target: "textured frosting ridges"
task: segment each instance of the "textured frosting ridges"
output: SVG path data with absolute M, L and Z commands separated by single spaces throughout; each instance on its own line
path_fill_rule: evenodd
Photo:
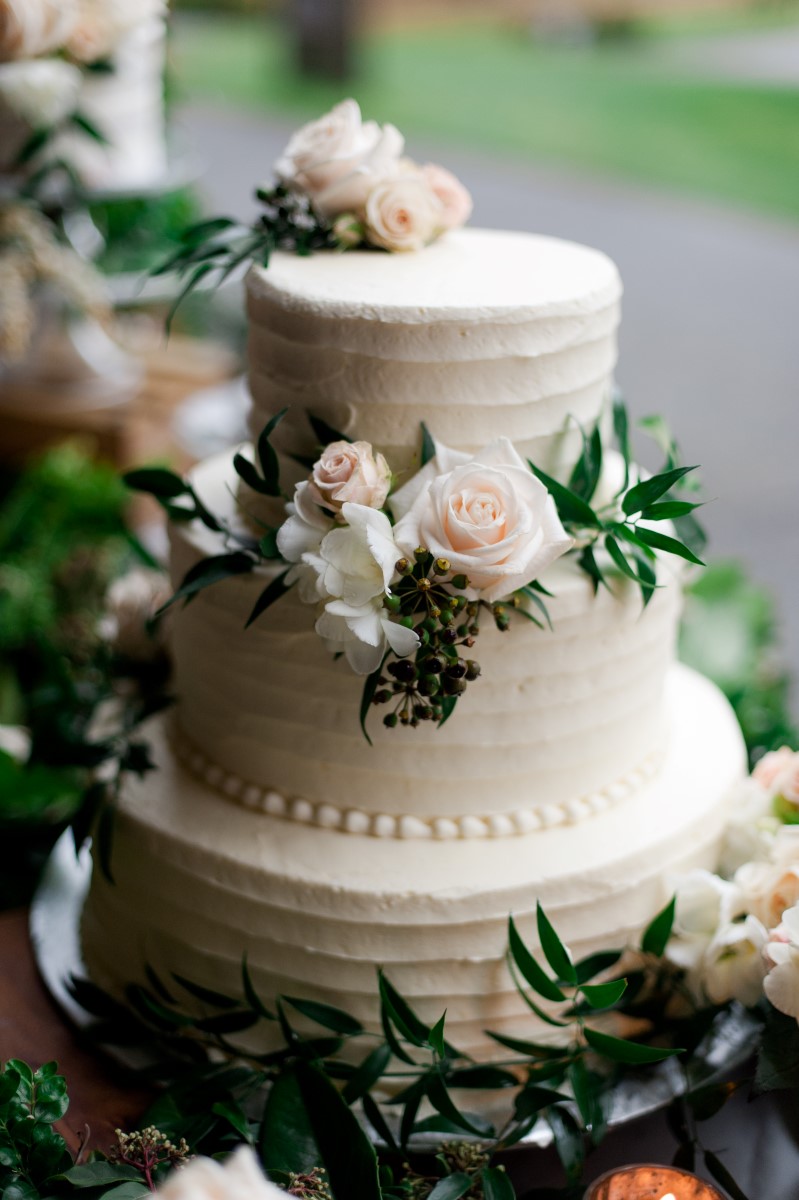
M 614 366 L 621 285 L 613 263 L 599 252 L 572 243 L 525 234 L 469 229 L 451 234 L 417 254 L 391 255 L 365 251 L 299 258 L 285 254 L 274 255 L 267 271 L 255 267 L 248 277 L 250 383 L 253 399 L 251 429 L 255 437 L 270 416 L 287 405 L 291 407 L 278 436 L 286 453 L 307 453 L 313 446 L 304 412 L 310 411 L 344 433 L 374 443 L 399 472 L 414 464 L 422 420 L 442 443 L 477 451 L 500 431 L 545 469 L 555 471 L 579 453 L 580 435 L 573 418 L 587 426 L 603 414 Z
M 637 587 L 623 580 L 594 594 L 588 577 L 571 562 L 557 564 L 546 576 L 553 629 L 539 629 L 519 616 L 505 635 L 486 622 L 473 651 L 484 671 L 458 704 L 456 717 L 440 728 L 384 730 L 377 710 L 368 723 L 374 745 L 367 744 L 357 722 L 364 679 L 329 654 L 314 630 L 314 610 L 291 591 L 246 630 L 245 622 L 267 580 L 262 573 L 230 579 L 205 591 L 176 614 L 172 636 L 180 729 L 220 771 L 282 796 L 378 816 L 458 820 L 506 814 L 523 829 L 530 809 L 572 805 L 612 786 L 662 749 L 666 733 L 662 687 L 671 662 L 681 597 L 678 583 L 659 589 L 644 612 Z M 200 556 L 221 552 L 221 540 L 201 527 L 179 525 L 172 528 L 172 567 L 176 584 Z M 194 475 L 196 490 L 213 511 L 232 507 L 233 474 L 228 455 L 204 463 Z
M 171 971 L 231 995 L 240 995 L 241 959 L 245 952 L 257 987 L 267 1000 L 281 993 L 333 1002 L 378 1029 L 375 965 L 380 963 L 426 1022 L 435 1021 L 446 1007 L 448 1034 L 459 1048 L 485 1056 L 493 1051 L 484 1029 L 542 1039 L 553 1030 L 537 1023 L 516 994 L 505 963 L 508 913 L 514 912 L 530 945 L 535 945 L 533 911 L 538 898 L 576 956 L 629 943 L 668 897 L 674 874 L 695 866 L 713 867 L 724 820 L 726 791 L 743 772 L 745 757 L 740 731 L 726 702 L 711 684 L 682 667 L 673 669 L 668 699 L 673 731 L 663 770 L 634 797 L 578 826 L 555 828 L 518 838 L 447 843 L 386 840 L 353 836 L 250 813 L 228 802 L 180 768 L 154 728 L 150 730 L 160 770 L 142 780 L 130 780 L 122 797 L 113 850 L 114 886 L 97 869 L 83 923 L 84 954 L 92 978 L 119 995 L 133 976 L 144 981 L 145 962 L 167 979 Z

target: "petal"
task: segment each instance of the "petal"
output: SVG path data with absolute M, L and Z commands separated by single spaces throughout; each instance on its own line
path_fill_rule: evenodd
M 407 628 L 388 618 L 383 618 L 381 622 L 385 638 L 392 650 L 399 657 L 405 657 L 415 652 L 419 645 L 420 641 L 418 634 L 413 630 Z

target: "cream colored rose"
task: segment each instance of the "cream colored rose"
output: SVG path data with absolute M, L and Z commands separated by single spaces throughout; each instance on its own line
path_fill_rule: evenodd
M 755 915 L 769 929 L 773 929 L 781 923 L 785 911 L 799 904 L 799 828 L 795 826 L 781 829 L 775 840 L 770 863 L 757 862 L 746 864 L 736 873 L 735 882 L 743 895 L 745 910 Z
M 771 937 L 764 949 L 764 958 L 768 972 L 764 982 L 764 990 L 771 1003 L 780 1011 L 799 1020 L 799 907 L 794 907 L 785 912 L 783 923 L 771 933 Z
M 307 194 L 317 211 L 323 216 L 334 217 L 343 213 L 360 213 L 369 193 L 377 182 L 395 172 L 405 141 L 393 125 L 379 126 L 375 121 L 363 122 L 358 104 L 354 99 L 346 99 L 324 116 L 305 125 L 293 135 L 275 167 L 278 177 L 286 186 Z
M 286 1193 L 266 1179 L 251 1148 L 243 1145 L 222 1163 L 206 1157 L 193 1158 L 187 1165 L 175 1169 L 155 1194 L 163 1200 L 285 1200 Z
M 77 108 L 82 81 L 81 72 L 77 67 L 58 59 L 35 59 L 30 61 L 9 62 L 0 65 L 0 103 L 15 114 L 31 129 L 51 129 L 58 125 Z
M 338 513 L 344 503 L 350 502 L 378 509 L 384 505 L 391 485 L 391 471 L 383 455 L 375 452 L 369 443 L 362 441 L 353 443 L 340 441 L 329 444 L 314 466 L 309 491 L 310 496 L 321 506 Z
M 395 527 L 395 539 L 407 555 L 420 545 L 426 547 L 434 556 L 447 559 L 453 572 L 466 574 L 472 592 L 491 602 L 505 597 L 538 577 L 547 567 L 571 547 L 572 542 L 561 525 L 553 499 L 517 453 L 508 438 L 499 438 L 472 458 L 437 476 L 425 467 L 421 488 L 413 479 L 408 486 L 415 497 Z M 402 491 L 397 496 L 400 511 L 404 510 Z M 446 459 L 452 454 L 441 447 L 440 454 Z
M 25 58 L 34 58 L 61 48 L 71 32 L 76 16 L 76 0 L 0 0 L 0 61 Z
M 391 251 L 418 251 L 433 240 L 444 228 L 444 207 L 420 174 L 404 174 L 394 178 L 387 179 L 373 187 L 366 201 L 365 218 L 367 240 L 372 244 Z
M 453 229 L 464 225 L 471 215 L 473 204 L 471 195 L 461 182 L 450 171 L 436 164 L 427 164 L 420 169 L 425 182 L 441 204 L 442 212 L 442 228 Z

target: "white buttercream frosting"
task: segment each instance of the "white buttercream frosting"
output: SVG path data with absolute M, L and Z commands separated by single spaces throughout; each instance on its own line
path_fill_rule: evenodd
M 268 269 L 253 268 L 249 276 L 251 428 L 255 437 L 270 416 L 288 404 L 291 408 L 278 434 L 277 443 L 288 453 L 308 452 L 314 445 L 304 413 L 310 411 L 344 433 L 374 443 L 399 472 L 414 466 L 422 420 L 442 443 L 477 451 L 500 431 L 550 472 L 579 454 L 580 435 L 574 419 L 588 426 L 603 414 L 614 366 L 621 285 L 614 264 L 600 252 L 559 240 L 519 233 L 466 229 L 449 234 L 419 253 L 403 255 L 364 251 L 309 256 L 273 255 Z
M 587 821 L 496 840 L 383 840 L 247 812 L 179 767 L 156 723 L 146 734 L 155 743 L 159 771 L 126 785 L 116 826 L 113 854 L 113 886 L 97 870 L 83 923 L 84 954 L 92 977 L 118 994 L 133 976 L 142 980 L 145 962 L 167 979 L 172 971 L 232 995 L 240 993 L 241 958 L 246 950 L 254 980 L 267 1001 L 277 993 L 317 998 L 339 1005 L 379 1029 L 375 967 L 379 963 L 426 1021 L 435 1021 L 446 1007 L 448 1036 L 463 1049 L 485 1055 L 492 1052 L 485 1028 L 539 1039 L 546 1035 L 516 994 L 505 963 L 508 913 L 515 913 L 525 937 L 536 947 L 533 912 L 538 898 L 576 956 L 629 943 L 668 897 L 671 877 L 689 868 L 714 865 L 725 816 L 725 794 L 744 769 L 743 743 L 732 711 L 712 684 L 684 668 L 674 668 L 667 688 L 672 734 L 662 770 L 635 793 Z M 265 1027 L 258 1039 L 275 1036 Z

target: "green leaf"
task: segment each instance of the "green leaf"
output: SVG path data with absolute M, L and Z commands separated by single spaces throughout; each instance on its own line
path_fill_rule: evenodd
M 241 1137 L 246 1143 L 252 1143 L 252 1137 L 249 1124 L 246 1116 L 239 1105 L 227 1100 L 215 1102 L 211 1108 L 212 1113 L 226 1121 Z
M 276 1020 L 275 1015 L 263 1003 L 253 983 L 248 965 L 246 953 L 242 960 L 242 982 L 245 999 L 255 1013 L 263 1019 Z
M 353 439 L 342 433 L 322 419 L 308 412 L 307 416 L 320 447 L 325 447 L 332 443 L 340 441 L 351 443 Z
M 545 1109 L 569 1099 L 564 1094 L 553 1089 L 534 1084 L 525 1086 L 516 1098 L 514 1109 L 517 1119 L 521 1119 L 536 1115 Z
M 528 460 L 529 465 L 534 474 L 545 486 L 555 502 L 561 521 L 574 523 L 582 527 L 599 528 L 601 524 L 598 518 L 586 501 L 577 495 L 568 488 L 535 466 L 532 462 Z
M 481 1174 L 483 1189 L 484 1200 L 515 1200 L 516 1192 L 504 1167 L 486 1167 Z
M 577 1184 L 582 1176 L 585 1153 L 582 1131 L 572 1113 L 563 1106 L 556 1106 L 547 1111 L 546 1118 L 552 1132 L 557 1153 L 570 1184 Z
M 212 236 L 237 226 L 239 222 L 231 218 L 222 217 L 206 219 L 195 223 L 181 231 L 179 239 L 184 245 L 195 245 L 208 240 Z
M 676 912 L 676 897 L 672 897 L 668 903 L 653 919 L 642 935 L 641 948 L 643 952 L 658 957 L 662 956 L 671 936 Z
M 577 560 L 580 567 L 589 577 L 592 582 L 595 595 L 600 585 L 605 584 L 604 576 L 600 567 L 596 560 L 594 550 L 592 546 L 587 546 L 582 549 Z
M 729 1194 L 732 1200 L 748 1200 L 747 1196 L 726 1167 L 714 1153 L 706 1150 L 704 1153 L 705 1163 L 711 1175 Z
M 158 617 L 180 599 L 189 602 L 204 589 L 234 576 L 251 572 L 255 565 L 254 559 L 240 551 L 205 558 L 190 568 L 184 577 L 180 586 L 172 596 L 156 613 Z
M 114 802 L 108 801 L 101 809 L 95 833 L 98 864 L 103 875 L 109 883 L 114 884 L 115 882 L 112 870 L 112 855 L 117 808 Z
M 262 536 L 258 544 L 259 552 L 263 558 L 270 560 L 276 559 L 281 557 L 277 544 L 277 537 L 278 529 L 274 528 L 269 528 L 266 533 Z
M 572 985 L 576 984 L 577 980 L 575 968 L 569 952 L 563 944 L 546 915 L 539 900 L 536 911 L 538 932 L 543 952 L 550 966 L 558 978 Z
M 346 1036 L 354 1036 L 363 1032 L 363 1027 L 361 1023 L 344 1011 L 324 1003 L 283 996 L 282 999 L 302 1014 L 323 1027 Z
M 518 974 L 518 970 L 509 952 L 507 961 L 510 973 L 514 983 L 522 999 L 529 1009 L 544 1023 L 561 1029 L 567 1027 L 568 1022 L 551 1016 L 528 994 Z
M 185 1014 L 175 1011 L 164 1006 L 143 987 L 138 984 L 129 984 L 125 990 L 125 996 L 128 1002 L 145 1020 L 173 1030 L 179 1028 L 187 1028 L 194 1025 L 194 1020 Z
M 176 473 L 166 468 L 156 467 L 134 469 L 121 475 L 123 482 L 131 489 L 147 493 L 158 499 L 173 499 L 185 495 L 189 492 L 189 485 Z
M 359 713 L 360 726 L 364 736 L 369 745 L 374 745 L 366 727 L 366 723 L 378 685 L 382 670 L 387 657 L 387 654 L 381 662 L 379 667 L 365 678 L 363 688 Z
M 61 1076 L 54 1076 L 37 1082 L 35 1094 L 35 1102 L 32 1110 L 34 1119 L 50 1124 L 62 1119 L 69 1106 L 69 1100 L 67 1094 L 66 1080 Z
M 644 519 L 652 521 L 671 520 L 685 516 L 689 514 L 701 505 L 694 502 L 675 500 L 652 504 L 641 511 L 641 515 Z
M 602 1103 L 602 1091 L 605 1081 L 600 1075 L 587 1069 L 583 1058 L 577 1058 L 570 1064 L 567 1075 L 583 1124 L 589 1132 L 593 1145 L 598 1145 L 606 1131 L 606 1119 Z
M 418 1110 L 426 1094 L 430 1079 L 430 1075 L 426 1074 L 421 1077 L 403 1093 L 404 1103 L 400 1126 L 400 1145 L 406 1149 L 413 1131 Z
M 640 419 L 637 423 L 639 428 L 648 436 L 652 438 L 667 458 L 669 466 L 673 466 L 676 459 L 677 449 L 675 442 L 667 423 L 661 415 L 655 414 Z
M 519 1081 L 513 1073 L 498 1067 L 487 1065 L 477 1065 L 451 1071 L 448 1077 L 449 1084 L 458 1089 L 477 1089 L 494 1090 L 519 1087 Z
M 233 465 L 237 474 L 251 490 L 261 495 L 272 496 L 279 495 L 279 489 L 276 493 L 271 486 L 266 482 L 253 463 L 239 453 L 235 453 L 233 460 Z
M 561 1002 L 567 998 L 555 982 L 546 973 L 527 948 L 518 932 L 513 917 L 510 915 L 508 928 L 510 953 L 520 972 L 529 985 L 540 995 L 553 1002 Z
M 308 1172 L 320 1165 L 321 1155 L 299 1084 L 296 1066 L 291 1066 L 278 1075 L 270 1087 L 258 1135 L 258 1150 L 261 1161 L 268 1173 L 289 1172 L 299 1173 Z
M 100 144 L 105 145 L 109 145 L 109 140 L 97 125 L 83 113 L 76 111 L 71 114 L 69 118 L 70 123 L 93 140 Z
M 568 483 L 569 489 L 588 503 L 593 498 L 601 473 L 603 455 L 601 433 L 597 421 L 589 438 L 578 421 L 583 444 L 582 452 L 573 470 Z
M 627 577 L 637 583 L 640 582 L 639 576 L 629 562 L 621 548 L 617 540 L 611 533 L 605 535 L 604 543 L 607 551 L 617 568 Z
M 541 595 L 533 589 L 531 585 L 527 585 L 519 589 L 524 596 L 536 606 L 542 615 L 550 631 L 553 631 L 553 627 L 549 612 L 545 602 Z
M 430 1076 L 427 1091 L 427 1098 L 436 1111 L 462 1129 L 479 1137 L 492 1136 L 493 1128 L 479 1117 L 474 1115 L 467 1116 L 459 1111 L 448 1091 L 443 1078 L 440 1073 L 436 1072 Z
M 422 435 L 421 456 L 421 466 L 424 466 L 436 456 L 435 442 L 426 424 L 422 421 L 421 426 Z
M 170 333 L 173 321 L 178 309 L 183 301 L 217 265 L 211 262 L 202 262 L 193 269 L 185 283 L 170 307 L 165 319 L 165 326 L 167 337 Z
M 577 982 L 581 985 L 588 982 L 597 975 L 614 967 L 622 957 L 622 951 L 612 950 L 610 951 L 600 952 L 587 956 L 576 963 L 575 968 L 577 975 Z
M 381 1200 L 377 1158 L 375 1150 L 355 1115 L 346 1103 L 333 1082 L 315 1065 L 302 1062 L 296 1065 L 296 1072 L 302 1100 L 335 1197 L 356 1197 L 360 1200 Z
M 759 1092 L 778 1090 L 796 1091 L 799 1087 L 799 1026 L 795 1018 L 785 1015 L 769 1005 L 764 1028 L 760 1040 L 754 1088 Z
M 172 971 L 172 978 L 186 991 L 200 1002 L 225 1010 L 237 1008 L 238 1001 L 218 991 L 200 985 Z
M 131 1182 L 123 1183 L 109 1191 L 103 1193 L 102 1200 L 139 1200 L 143 1197 L 152 1197 L 152 1192 L 143 1182 Z
M 16 1095 L 20 1081 L 20 1077 L 16 1070 L 15 1070 L 7 1064 L 6 1069 L 0 1077 L 0 1107 L 6 1104 L 10 1099 Z
M 386 1043 L 381 1043 L 366 1056 L 344 1087 L 342 1094 L 347 1103 L 351 1104 L 366 1094 L 382 1076 L 388 1066 L 391 1059 L 391 1047 Z
M 430 1046 L 441 1059 L 446 1058 L 446 1044 L 444 1038 L 444 1031 L 446 1015 L 446 1009 L 435 1025 L 431 1028 L 428 1041 Z
M 548 1059 L 555 1058 L 561 1058 L 565 1052 L 563 1048 L 553 1046 L 515 1038 L 487 1030 L 486 1034 L 498 1043 L 517 1053 L 528 1057 Z
M 400 1036 L 413 1045 L 422 1048 L 429 1045 L 431 1031 L 416 1015 L 408 1004 L 392 985 L 380 969 L 378 975 L 381 1004 Z
M 441 704 L 442 716 L 437 725 L 439 729 L 447 722 L 454 713 L 457 703 L 458 697 L 455 695 L 442 697 Z
M 277 497 L 281 494 L 279 478 L 280 474 L 280 468 L 278 456 L 271 444 L 271 436 L 288 412 L 288 408 L 284 407 L 269 420 L 259 435 L 256 444 L 256 455 L 263 477 L 263 482 L 260 490 L 265 494 Z
M 686 546 L 676 539 L 641 525 L 636 525 L 637 536 L 647 545 L 655 549 L 676 555 L 696 565 L 705 566 L 704 562 Z
M 655 1063 L 683 1053 L 683 1049 L 648 1046 L 618 1038 L 587 1027 L 583 1030 L 586 1042 L 601 1055 L 615 1062 L 631 1065 L 643 1065 Z
M 428 1200 L 458 1200 L 471 1190 L 473 1182 L 472 1177 L 463 1172 L 456 1172 L 440 1180 L 429 1193 Z
M 626 978 L 598 984 L 582 984 L 581 992 L 589 1004 L 596 1009 L 601 1009 L 609 1007 L 617 1003 L 624 993 L 627 987 Z
M 288 570 L 281 573 L 272 580 L 260 594 L 245 624 L 245 629 L 250 627 L 262 613 L 289 591 L 293 585 L 285 582 Z
M 626 492 L 622 499 L 622 510 L 628 516 L 640 512 L 645 508 L 652 504 L 671 489 L 677 482 L 690 472 L 697 469 L 696 465 L 683 467 L 676 467 L 641 481 Z
M 629 422 L 626 405 L 620 396 L 615 396 L 613 403 L 613 424 L 615 436 L 624 461 L 625 471 L 622 491 L 627 491 L 629 480 L 629 470 L 632 459 L 632 454 L 629 433 Z
M 115 1164 L 102 1159 L 94 1162 L 75 1166 L 64 1172 L 59 1178 L 69 1183 L 76 1189 L 90 1188 L 105 1186 L 124 1181 L 141 1180 L 141 1174 L 135 1168 L 122 1164 Z
M 367 1092 L 360 1098 L 365 1116 L 388 1149 L 395 1154 L 400 1155 L 401 1150 L 376 1102 Z

